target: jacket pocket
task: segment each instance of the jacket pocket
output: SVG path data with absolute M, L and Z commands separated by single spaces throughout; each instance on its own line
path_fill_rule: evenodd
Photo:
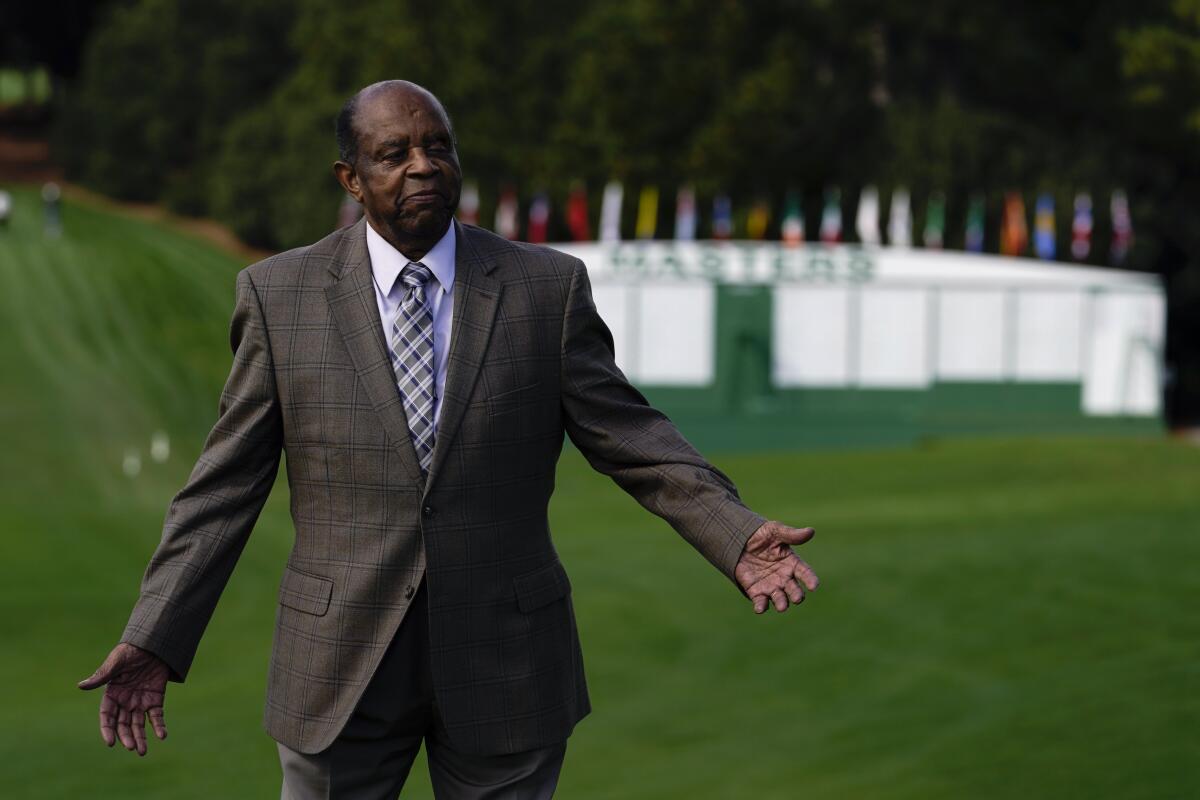
M 322 616 L 327 612 L 330 601 L 333 584 L 333 580 L 297 570 L 291 567 L 285 567 L 279 595 L 280 604 L 299 611 L 318 616 Z
M 524 406 L 528 406 L 534 392 L 540 387 L 540 382 L 536 382 L 500 393 L 488 396 L 485 402 L 490 416 L 494 418 L 501 417 L 517 412 Z
M 493 403 L 505 400 L 518 401 L 520 393 L 532 391 L 540 386 L 540 381 L 534 381 L 529 384 L 489 395 L 486 399 Z
M 570 593 L 571 587 L 565 569 L 557 559 L 550 563 L 533 571 L 516 576 L 513 581 L 518 605 L 521 611 L 527 613 L 564 597 Z

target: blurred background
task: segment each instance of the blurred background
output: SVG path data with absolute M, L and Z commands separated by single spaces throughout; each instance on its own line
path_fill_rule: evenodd
M 269 253 L 312 242 L 361 213 L 332 180 L 334 115 L 349 94 L 372 81 L 403 76 L 435 91 L 452 115 L 467 184 L 459 217 L 515 239 L 553 244 L 586 261 L 623 370 L 735 481 L 756 511 L 820 531 L 805 553 L 825 584 L 800 610 L 756 619 L 709 566 L 566 447 L 551 515 L 558 549 L 571 574 L 595 710 L 570 740 L 562 797 L 1190 797 L 1200 789 L 1200 576 L 1200 500 L 1200 0 L 903 3 L 884 0 L 522 2 L 246 0 L 45 1 L 0 6 L 0 424 L 0 631 L 3 635 L 0 773 L 6 796 L 268 797 L 280 790 L 275 746 L 259 728 L 277 587 L 292 536 L 284 471 L 216 613 L 187 684 L 168 689 L 169 738 L 142 760 L 98 743 L 96 697 L 74 689 L 118 640 L 171 497 L 185 481 L 211 425 L 230 360 L 228 329 L 236 271 Z M 431 796 L 420 766 L 407 794 Z

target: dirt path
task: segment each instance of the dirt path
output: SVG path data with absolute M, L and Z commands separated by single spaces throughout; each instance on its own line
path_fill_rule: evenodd
M 42 136 L 31 136 L 7 130 L 0 125 L 0 183 L 38 183 L 50 180 L 58 180 L 61 176 L 61 171 L 51 162 L 48 142 Z

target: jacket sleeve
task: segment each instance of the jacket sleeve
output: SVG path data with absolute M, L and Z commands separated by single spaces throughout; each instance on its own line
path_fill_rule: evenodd
M 275 482 L 282 451 L 282 425 L 271 354 L 259 297 L 248 272 L 242 269 L 237 278 L 236 302 L 231 324 L 232 367 L 220 397 L 217 420 L 184 487 L 173 497 L 167 511 L 161 540 L 151 559 L 141 584 L 140 594 L 121 639 L 156 654 L 170 666 L 173 680 L 181 681 L 185 678 L 205 628 Z
M 615 364 L 612 335 L 596 310 L 585 266 L 576 259 L 567 296 L 562 339 L 562 397 L 566 432 L 595 470 L 609 476 L 644 507 L 664 519 L 721 572 L 734 582 L 734 569 L 748 539 L 767 519 L 744 506 L 732 481 L 697 452 L 664 414 L 651 407 Z

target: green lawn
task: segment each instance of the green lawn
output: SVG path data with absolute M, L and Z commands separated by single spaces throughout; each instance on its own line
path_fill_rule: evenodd
M 557 546 L 571 574 L 595 711 L 572 736 L 561 788 L 562 798 L 775 798 L 1188 797 L 1200 783 L 1200 450 L 1154 438 L 941 440 L 917 449 L 713 456 L 738 481 L 748 502 L 769 516 L 819 529 L 806 551 L 824 586 L 799 610 L 756 618 L 734 590 L 668 529 L 567 450 L 552 511 Z M 0 713 L 0 784 L 6 797 L 260 798 L 278 796 L 278 760 L 260 721 L 277 583 L 290 540 L 286 482 L 282 477 L 218 609 L 187 684 L 168 690 L 169 741 L 152 743 L 147 759 L 103 747 L 96 732 L 97 697 L 76 690 L 119 636 L 170 498 L 186 478 L 214 414 L 229 357 L 227 335 L 237 261 L 165 228 L 74 205 L 67 207 L 67 237 L 44 241 L 32 192 L 21 191 L 13 227 L 0 231 L 0 370 L 4 456 L 0 463 L 0 682 L 8 691 Z M 173 450 L 164 464 L 148 457 L 151 432 L 169 431 Z M 423 768 L 416 769 L 408 797 L 430 797 Z M 143 460 L 137 477 L 123 475 L 122 462 L 131 450 Z

